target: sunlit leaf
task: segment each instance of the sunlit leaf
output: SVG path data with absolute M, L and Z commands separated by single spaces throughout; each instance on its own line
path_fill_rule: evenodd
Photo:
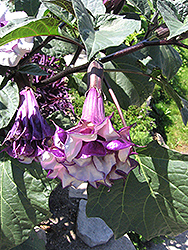
M 0 90 L 0 129 L 7 126 L 15 113 L 19 103 L 19 91 L 16 83 L 13 82 L 9 80 L 5 86 Z M 1 81 L 3 80 L 2 76 L 1 78 L 0 77 Z
M 73 0 L 73 5 L 78 21 L 78 26 L 82 40 L 86 47 L 88 57 L 90 59 L 98 52 L 109 47 L 121 45 L 120 44 L 124 41 L 126 37 L 134 32 L 139 30 L 141 26 L 141 21 L 133 19 L 128 19 L 124 16 L 106 14 L 104 15 L 99 15 L 96 19 L 94 23 L 91 17 L 88 13 L 81 0 Z
M 60 6 L 60 7 L 74 15 L 74 11 L 72 6 L 72 2 L 67 0 L 43 0 L 41 1 L 45 4 L 46 3 L 50 3 Z
M 59 31 L 58 30 L 59 21 L 53 18 L 45 18 L 37 20 L 32 18 L 28 18 L 30 19 L 25 19 L 17 23 L 18 22 L 11 22 L 9 23 L 5 26 L 0 29 L 0 46 L 1 46 L 13 40 L 25 37 L 44 36 L 56 35 L 60 35 Z
M 105 14 L 106 10 L 105 5 L 104 6 L 103 1 L 89 0 L 81 0 L 85 7 L 87 9 L 91 12 L 93 16 L 96 16 L 101 14 Z
M 147 0 L 130 0 L 130 1 L 134 6 L 140 10 L 143 15 L 149 18 L 151 13 L 149 4 Z
M 173 37 L 175 37 L 187 31 L 188 29 L 188 21 L 187 23 L 186 19 L 184 23 L 180 21 L 177 17 L 175 10 L 176 10 L 175 5 L 173 9 L 173 7 L 170 7 L 174 5 L 173 4 L 172 1 L 170 6 L 168 4 L 168 1 L 164 0 L 158 0 L 158 8 L 164 20 L 170 31 L 170 34 L 169 39 Z

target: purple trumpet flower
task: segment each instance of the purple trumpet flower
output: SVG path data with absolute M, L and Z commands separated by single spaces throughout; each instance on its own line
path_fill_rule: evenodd
M 90 83 L 88 92 L 84 103 L 81 120 L 79 121 L 78 125 L 66 131 L 57 126 L 56 127 L 56 131 L 53 137 L 53 146 L 40 157 L 40 162 L 44 169 L 49 170 L 48 177 L 51 178 L 59 177 L 61 179 L 63 188 L 72 184 L 76 187 L 83 182 L 88 181 L 93 186 L 97 188 L 100 184 L 111 186 L 114 180 L 122 178 L 125 179 L 131 170 L 137 166 L 139 163 L 129 157 L 133 153 L 133 147 L 135 144 L 131 142 L 129 132 L 131 126 L 122 128 L 118 133 L 113 127 L 110 120 L 111 117 L 105 117 L 101 85 L 103 74 L 103 69 L 98 62 L 94 61 L 90 65 L 88 69 L 89 83 Z
M 5 66 L 13 67 L 16 66 L 25 53 L 29 53 L 32 50 L 33 46 L 33 38 L 31 37 L 25 37 L 27 38 L 23 38 L 17 39 L 6 44 L 0 47 L 0 55 L 1 53 L 0 60 L 0 65 Z M 14 12 L 11 13 L 7 8 L 5 4 L 6 3 L 0 2 L 0 28 L 3 27 L 8 24 L 9 21 L 16 19 L 24 18 L 28 16 L 27 15 L 26 13 L 22 11 Z
M 41 116 L 38 105 L 33 92 L 31 88 L 27 87 L 20 92 L 20 106 L 17 112 L 15 122 L 12 128 L 9 132 L 4 141 L 7 146 L 4 150 L 12 157 L 17 158 L 21 162 L 29 164 L 30 163 L 44 152 L 45 147 L 49 142 L 50 139 L 54 133 L 53 129 L 49 126 L 45 119 Z

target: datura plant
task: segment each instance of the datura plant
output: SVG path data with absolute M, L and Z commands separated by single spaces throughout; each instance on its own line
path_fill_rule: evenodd
M 148 240 L 161 235 L 175 236 L 188 229 L 188 183 L 188 155 L 177 152 L 161 145 L 154 139 L 146 145 L 142 145 L 132 140 L 137 123 L 128 124 L 123 115 L 130 105 L 142 106 L 152 95 L 155 85 L 159 85 L 176 103 L 182 118 L 182 127 L 187 125 L 188 117 L 188 101 L 173 88 L 171 81 L 178 71 L 182 63 L 179 53 L 180 49 L 188 49 L 185 41 L 188 37 L 187 8 L 187 1 L 159 0 L 155 1 L 89 0 L 40 0 L 0 1 L 0 153 L 0 249 L 11 249 L 27 240 L 33 228 L 50 215 L 48 202 L 51 191 L 60 183 L 63 189 L 72 186 L 77 189 L 82 182 L 88 182 L 88 196 L 86 212 L 88 217 L 101 217 L 113 231 L 116 239 L 131 231 L 138 233 Z M 119 115 L 118 130 L 113 123 L 113 113 L 106 115 L 104 106 L 111 101 Z M 84 95 L 84 104 L 73 108 L 72 99 L 82 100 Z M 79 107 L 81 115 L 76 114 Z

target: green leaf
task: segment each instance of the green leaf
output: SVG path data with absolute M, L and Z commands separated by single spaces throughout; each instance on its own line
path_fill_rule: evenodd
M 174 151 L 172 151 L 160 146 L 156 142 L 152 142 L 145 148 L 138 149 L 140 164 L 140 171 L 138 167 L 129 174 L 125 182 L 117 180 L 111 188 L 100 186 L 97 190 L 89 186 L 88 191 L 87 216 L 92 217 L 101 217 L 113 231 L 116 238 L 123 236 L 127 231 L 134 231 L 142 235 L 148 240 L 159 235 L 164 235 L 175 236 L 187 230 L 188 226 L 188 190 L 187 183 L 188 173 L 187 169 L 188 159 L 188 155 L 184 155 Z
M 47 119 L 49 122 L 50 123 L 52 121 L 56 123 L 54 124 L 56 124 L 65 130 L 66 130 L 74 126 L 75 124 L 71 121 L 71 117 L 67 115 L 64 114 L 63 111 L 58 111 L 60 110 L 56 111 L 49 116 L 48 115 Z
M 28 165 L 21 163 L 15 159 L 10 158 L 6 153 L 0 153 L 0 197 L 1 195 L 0 204 L 0 222 L 1 226 L 0 233 L 0 249 L 5 249 L 16 246 L 20 244 L 28 238 L 30 233 L 34 226 L 38 224 L 48 216 L 50 215 L 48 204 L 48 198 L 52 190 L 55 186 L 55 182 L 53 182 L 47 178 L 46 177 L 46 171 L 42 170 L 40 164 L 36 162 Z
M 45 250 L 46 248 L 45 249 L 45 244 L 44 240 L 38 238 L 37 233 L 33 230 L 32 230 L 30 235 L 28 239 L 24 242 L 16 247 L 15 247 L 10 250 L 27 250 L 25 249 L 30 250 Z
M 69 78 L 68 86 L 71 88 L 72 88 L 76 89 L 79 93 L 81 95 L 85 95 L 85 94 L 87 90 L 87 74 L 85 74 L 83 78 L 84 79 L 81 79 L 74 75 L 70 77 Z
M 94 24 L 91 17 L 86 9 L 80 0 L 73 0 L 73 5 L 78 21 L 78 26 L 82 40 L 86 47 L 88 57 L 91 59 L 96 53 L 109 47 L 116 46 L 120 45 L 124 41 L 126 37 L 134 32 L 139 30 L 141 26 L 141 20 L 127 19 L 124 17 L 126 16 L 112 15 L 111 14 L 99 15 L 96 19 Z
M 165 22 L 169 29 L 170 33 L 169 39 L 173 37 L 175 37 L 187 31 L 188 29 L 188 22 L 182 23 L 184 22 L 179 21 L 176 14 L 176 7 L 172 4 L 174 3 L 170 2 L 170 6 L 168 5 L 169 1 L 163 0 L 158 0 L 158 1 L 157 5 L 160 12 Z
M 74 15 L 69 12 L 62 7 L 55 3 L 55 1 L 43 1 L 45 6 L 53 13 L 63 21 L 69 25 L 69 26 L 73 26 L 72 25 L 71 21 L 74 19 Z
M 41 4 L 39 0 L 15 0 L 15 10 L 18 11 L 24 11 L 26 12 L 28 16 L 36 16 L 38 12 L 39 8 Z
M 182 22 L 184 21 L 188 14 L 188 2 L 187 0 L 183 1 L 181 0 L 177 0 L 173 3 L 177 12 L 178 17 L 179 17 Z
M 72 6 L 72 2 L 67 0 L 41 0 L 44 4 L 51 3 L 59 6 L 65 10 L 69 12 L 73 15 L 74 15 L 74 11 Z M 50 6 L 49 4 L 48 6 Z
M 114 72 L 105 73 L 105 77 L 113 90 L 117 98 L 120 105 L 123 109 L 127 109 L 128 105 L 135 105 L 140 106 L 148 97 L 152 93 L 154 88 L 154 83 L 148 80 L 150 77 L 143 74 L 142 69 L 139 63 L 138 64 L 139 57 L 136 57 L 133 53 L 114 60 L 110 62 L 104 64 L 104 68 L 106 69 L 114 70 Z M 106 54 L 110 54 L 122 49 L 126 47 L 123 45 L 115 49 L 108 49 Z M 109 93 L 104 85 L 104 90 L 105 94 L 110 101 L 111 99 Z M 119 70 L 124 72 L 115 72 Z
M 49 56 L 53 56 L 60 59 L 62 56 L 67 55 L 71 53 L 74 53 L 77 47 L 74 44 L 70 43 L 55 39 L 54 39 L 50 41 L 46 46 L 42 48 L 42 52 L 47 55 Z M 37 39 L 41 41 L 45 40 L 41 37 Z
M 180 98 L 182 103 L 182 107 L 180 109 L 181 114 L 184 125 L 186 126 L 188 121 L 188 101 L 181 97 Z
M 146 65 L 148 68 L 152 70 L 157 67 L 158 68 L 160 68 L 162 72 L 167 78 L 169 80 L 175 75 L 181 66 L 182 62 L 179 53 L 171 46 L 151 46 L 141 50 L 141 51 L 137 53 L 138 52 L 134 53 L 138 56 L 142 57 L 140 53 L 144 54 L 143 55 L 143 58 L 148 58 L 148 62 Z
M 96 16 L 101 14 L 105 14 L 106 10 L 105 5 L 104 7 L 103 1 L 89 0 L 81 0 L 86 9 L 88 9 L 91 13 L 92 15 L 96 17 Z
M 0 91 L 0 129 L 7 126 L 12 118 L 19 104 L 19 91 L 17 86 L 16 83 L 9 81 L 8 82 Z
M 179 96 L 170 84 L 169 82 L 162 78 L 158 83 L 175 102 L 181 114 L 184 125 L 186 126 L 188 119 L 188 101 Z
M 140 10 L 142 14 L 148 18 L 149 18 L 151 14 L 150 7 L 147 0 L 130 0 L 130 1 L 134 6 Z
M 45 76 L 49 75 L 46 71 L 42 70 L 37 64 L 33 63 L 34 64 L 27 64 L 19 68 L 19 72 L 24 74 L 37 75 L 41 76 Z
M 0 46 L 1 46 L 13 40 L 25 37 L 43 36 L 56 35 L 60 35 L 59 31 L 58 30 L 59 21 L 53 18 L 47 18 L 39 19 L 39 20 L 31 18 L 29 20 L 28 18 L 23 20 L 18 23 L 16 22 L 8 24 L 0 29 Z

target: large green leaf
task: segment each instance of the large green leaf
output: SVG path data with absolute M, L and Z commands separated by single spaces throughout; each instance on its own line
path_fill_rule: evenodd
M 15 10 L 18 11 L 25 11 L 28 15 L 29 16 L 36 16 L 38 12 L 41 2 L 38 0 L 15 0 Z
M 151 13 L 149 4 L 147 0 L 130 0 L 130 1 L 134 6 L 140 10 L 143 15 L 149 18 Z
M 184 125 L 186 125 L 188 120 L 188 101 L 178 95 L 177 93 L 170 84 L 169 82 L 164 79 L 160 79 L 160 83 L 159 81 L 158 83 L 167 93 L 175 102 L 181 114 Z
M 163 0 L 158 0 L 157 6 L 164 20 L 170 31 L 170 34 L 169 39 L 173 37 L 175 37 L 187 31 L 188 29 L 188 23 L 185 19 L 185 22 L 181 22 L 177 17 L 176 10 L 176 8 L 172 1 L 170 2 L 170 6 L 168 5 L 169 1 Z
M 74 17 L 74 15 L 69 12 L 62 7 L 57 3 L 55 2 L 57 1 L 53 1 L 49 0 L 50 1 L 43 1 L 44 5 L 53 13 L 60 18 L 65 22 L 71 26 L 72 26 L 71 20 L 72 21 Z
M 77 46 L 71 43 L 70 43 L 55 39 L 52 39 L 47 45 L 41 49 L 43 53 L 49 56 L 53 56 L 57 58 L 62 58 L 62 56 L 70 54 L 75 52 L 77 47 Z M 38 40 L 42 41 L 43 39 L 44 41 L 43 37 L 38 38 Z M 73 41 L 73 38 L 72 39 Z
M 17 86 L 16 83 L 9 81 L 8 82 L 1 90 L 0 88 L 0 129 L 7 126 L 15 113 L 19 103 L 19 91 Z M 3 80 L 2 76 L 1 78 L 0 76 L 1 80 Z
M 46 76 L 48 75 L 48 73 L 40 68 L 38 64 L 33 63 L 31 64 L 27 64 L 20 67 L 19 70 L 20 73 L 33 75 Z
M 47 249 L 45 247 L 45 243 L 43 239 L 39 239 L 38 235 L 37 234 L 34 230 L 32 230 L 30 235 L 28 239 L 24 242 L 16 247 L 15 247 L 10 250 L 27 250 L 25 249 L 30 250 L 43 250 Z
M 121 45 L 120 44 L 124 41 L 126 37 L 134 32 L 139 30 L 141 26 L 141 20 L 128 19 L 123 16 L 107 14 L 103 15 L 99 15 L 93 23 L 93 21 L 87 10 L 83 5 L 81 0 L 73 0 L 73 5 L 78 21 L 78 26 L 82 40 L 86 47 L 88 57 L 90 59 L 98 52 L 109 47 Z
M 0 29 L 0 46 L 1 46 L 13 40 L 25 37 L 41 36 L 60 35 L 58 28 L 59 21 L 53 18 L 44 18 L 39 20 L 35 19 L 25 19 L 21 21 L 18 23 L 16 22 L 8 24 Z
M 50 123 L 52 121 L 57 125 L 65 130 L 66 130 L 74 126 L 75 124 L 71 121 L 71 117 L 69 115 L 65 115 L 63 112 L 58 110 L 59 111 L 56 111 L 47 117 L 47 119 L 49 122 Z M 55 130 L 55 127 L 54 128 Z
M 187 169 L 188 163 L 188 155 L 184 155 L 174 151 L 169 150 L 160 146 L 154 141 L 145 148 L 140 148 L 139 150 L 140 170 L 138 167 L 129 174 L 125 182 L 121 181 L 115 181 L 114 185 L 109 189 L 108 187 L 100 186 L 97 190 L 89 186 L 88 191 L 87 215 L 90 217 L 99 217 L 103 219 L 114 232 L 116 239 L 122 236 L 127 232 L 131 230 L 143 235 L 148 240 L 156 236 L 163 235 L 167 235 L 174 236 L 187 230 L 188 226 L 188 183 L 187 185 L 188 173 Z
M 20 244 L 28 238 L 32 228 L 43 220 L 50 215 L 48 207 L 48 198 L 53 188 L 51 181 L 46 176 L 46 172 L 42 170 L 40 164 L 33 162 L 32 164 L 28 165 L 23 164 L 16 160 L 11 158 L 5 153 L 0 153 L 0 197 L 1 195 L 0 204 L 0 222 L 1 226 L 0 233 L 0 249 L 5 250 Z
M 139 57 L 132 54 L 130 54 L 114 60 L 110 62 L 104 64 L 104 68 L 107 70 L 115 70 L 112 72 L 105 73 L 105 77 L 113 90 L 122 108 L 126 110 L 129 105 L 135 105 L 140 106 L 148 97 L 153 91 L 154 85 L 149 79 L 150 77 L 143 74 L 142 69 L 139 63 L 138 64 Z M 125 48 L 125 46 L 123 45 L 115 49 L 108 49 L 106 53 L 110 54 L 118 50 Z M 111 99 L 109 95 L 108 91 L 104 85 L 104 92 L 108 99 Z M 114 72 L 118 70 L 123 72 Z
M 181 66 L 182 62 L 179 54 L 173 47 L 169 45 L 170 46 L 153 46 L 142 49 L 141 51 L 136 53 L 137 56 L 141 58 L 142 58 L 141 53 L 143 54 L 143 59 L 149 58 L 148 59 L 148 61 L 146 65 L 149 69 L 153 70 L 155 68 L 160 68 L 162 72 L 167 78 L 169 80 L 173 77 L 174 77 L 177 72 Z
M 67 0 L 41 0 L 44 4 L 51 3 L 59 6 L 63 9 L 69 12 L 74 15 L 74 12 L 71 1 Z M 48 6 L 50 6 L 49 4 Z
M 89 0 L 81 0 L 85 7 L 87 9 L 91 12 L 93 16 L 96 16 L 101 14 L 105 14 L 106 10 L 105 5 L 104 6 L 103 1 Z

